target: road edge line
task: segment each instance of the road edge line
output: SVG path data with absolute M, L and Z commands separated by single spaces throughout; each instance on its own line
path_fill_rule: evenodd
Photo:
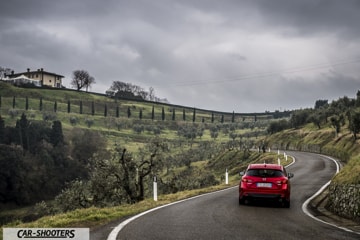
M 339 226 L 335 224 L 327 222 L 316 217 L 312 214 L 310 212 L 308 209 L 308 206 L 311 201 L 319 195 L 330 185 L 331 181 L 331 180 L 324 185 L 313 195 L 304 202 L 302 206 L 302 211 L 308 216 L 315 220 L 323 223 L 337 228 L 342 230 L 360 235 L 360 233 L 344 227 Z M 319 154 L 319 155 L 331 160 L 336 164 L 336 174 L 339 172 L 340 166 L 337 160 L 336 160 L 331 157 L 321 154 Z
M 150 209 L 144 212 L 138 214 L 122 222 L 113 229 L 108 236 L 107 240 L 116 240 L 116 238 L 118 234 L 127 224 L 144 215 L 157 210 L 173 205 L 204 196 L 217 193 L 220 192 L 229 190 L 235 188 L 239 187 L 238 186 L 234 186 L 228 188 L 216 191 L 195 196 L 185 199 L 170 203 L 160 206 Z

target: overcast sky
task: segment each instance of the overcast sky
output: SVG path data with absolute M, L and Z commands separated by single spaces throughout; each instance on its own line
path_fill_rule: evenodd
M 81 0 L 63 0 L 59 1 L 39 0 L 2 0 L 0 10 L 0 66 L 7 67 L 19 72 L 40 69 L 66 76 L 63 85 L 69 88 L 73 70 L 86 70 L 94 77 L 96 82 L 90 91 L 104 93 L 115 81 L 130 82 L 147 90 L 153 86 L 156 96 L 167 99 L 170 103 L 211 110 L 233 112 L 259 112 L 314 107 L 315 100 L 326 99 L 330 102 L 344 96 L 355 98 L 360 85 L 360 0 L 354 0 L 219 0 Z

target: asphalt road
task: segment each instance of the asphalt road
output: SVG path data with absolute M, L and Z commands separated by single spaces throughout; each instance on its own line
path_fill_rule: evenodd
M 131 240 L 142 239 L 207 239 L 307 239 L 360 239 L 360 235 L 342 230 L 315 220 L 306 215 L 302 210 L 303 203 L 331 179 L 336 171 L 336 164 L 322 156 L 308 153 L 293 152 L 289 154 L 296 158 L 296 162 L 286 170 L 295 174 L 292 179 L 291 206 L 288 210 L 276 204 L 265 202 L 247 205 L 238 205 L 238 188 L 233 188 L 185 201 L 150 212 L 126 224 L 117 235 L 116 239 L 127 239 Z

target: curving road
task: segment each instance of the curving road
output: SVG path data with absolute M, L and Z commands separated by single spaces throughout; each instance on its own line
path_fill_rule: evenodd
M 296 162 L 288 168 L 288 172 L 292 172 L 296 175 L 292 180 L 292 186 L 291 205 L 290 209 L 282 208 L 276 205 L 264 202 L 259 204 L 243 205 L 238 205 L 238 191 L 237 187 L 195 198 L 152 211 L 128 223 L 121 230 L 118 226 L 108 238 L 133 240 L 140 239 L 207 239 L 323 239 L 360 239 L 359 234 L 342 230 L 315 220 L 306 215 L 302 210 L 303 203 L 331 179 L 336 171 L 336 164 L 332 161 L 323 156 L 309 153 L 293 152 L 287 153 L 295 157 Z

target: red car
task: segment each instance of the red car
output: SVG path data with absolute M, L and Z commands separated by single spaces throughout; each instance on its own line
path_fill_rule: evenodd
M 290 192 L 291 188 L 289 179 L 295 176 L 291 173 L 287 173 L 284 167 L 280 165 L 274 164 L 250 164 L 247 169 L 245 173 L 239 173 L 243 175 L 239 185 L 239 204 L 244 204 L 253 199 L 273 199 L 279 201 L 285 207 L 290 208 Z

